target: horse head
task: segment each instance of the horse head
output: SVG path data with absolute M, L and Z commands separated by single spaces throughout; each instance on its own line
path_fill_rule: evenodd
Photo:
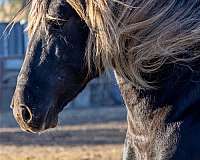
M 80 17 L 74 9 L 64 0 L 58 0 L 56 1 L 50 1 L 46 2 L 42 1 L 38 5 L 43 9 L 36 13 L 38 8 L 32 4 L 34 9 L 35 17 L 31 17 L 33 20 L 31 25 L 33 26 L 31 32 L 30 40 L 22 67 L 17 80 L 17 83 L 12 102 L 12 106 L 14 115 L 21 128 L 27 131 L 33 132 L 37 132 L 57 126 L 58 117 L 58 113 L 61 112 L 64 107 L 70 101 L 86 86 L 87 82 L 97 75 L 95 72 L 88 74 L 88 69 L 85 63 L 85 50 L 89 33 L 89 29 L 85 22 Z

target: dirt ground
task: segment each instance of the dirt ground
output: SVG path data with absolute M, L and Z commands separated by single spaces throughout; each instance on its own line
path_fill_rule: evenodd
M 73 109 L 66 109 L 60 116 L 60 125 L 55 129 L 50 130 L 40 134 L 33 134 L 22 132 L 17 126 L 10 113 L 0 113 L 0 160 L 120 160 L 122 156 L 123 147 L 123 143 L 126 131 L 126 112 L 124 107 L 105 107 L 101 108 L 95 108 Z

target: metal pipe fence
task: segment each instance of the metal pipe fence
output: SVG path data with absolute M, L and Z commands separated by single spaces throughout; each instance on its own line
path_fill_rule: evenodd
M 22 61 L 23 56 L 3 56 L 5 57 L 0 57 L 0 110 L 3 110 L 3 108 L 5 101 L 5 97 L 7 98 L 9 97 L 5 96 L 4 92 L 9 90 L 13 90 L 13 89 L 15 85 L 15 83 L 9 83 L 9 81 L 13 79 L 15 82 L 19 69 L 17 68 L 9 68 L 6 66 L 7 62 L 12 61 L 18 60 Z M 10 94 L 9 96 L 11 96 Z M 7 103 L 9 103 L 8 101 Z
M 11 100 L 12 95 L 16 82 L 16 78 L 21 66 L 23 59 L 28 40 L 26 33 L 24 33 L 24 29 L 26 26 L 26 24 L 17 23 L 9 33 L 9 29 L 4 34 L 7 23 L 0 23 L 0 110 L 3 108 L 9 108 L 8 106 Z M 108 78 L 104 75 L 99 79 L 94 80 L 88 84 L 86 88 L 70 105 L 77 106 L 95 106 L 114 105 L 118 105 L 122 103 L 122 100 L 118 88 L 112 74 L 112 79 Z

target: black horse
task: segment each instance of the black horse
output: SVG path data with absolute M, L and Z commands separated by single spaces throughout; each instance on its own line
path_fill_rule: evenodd
M 64 106 L 79 94 L 91 79 L 99 76 L 99 65 L 102 71 L 108 66 L 112 66 L 116 72 L 117 79 L 128 110 L 128 129 L 124 152 L 124 160 L 160 160 L 164 159 L 189 160 L 200 160 L 200 111 L 199 107 L 200 101 L 200 79 L 199 40 L 198 36 L 194 37 L 198 30 L 198 24 L 200 1 L 172 0 L 167 1 L 147 0 L 137 0 L 135 1 L 127 0 L 127 4 L 120 1 L 108 2 L 105 0 L 93 1 L 82 1 L 76 0 L 72 1 L 58 0 L 34 0 L 29 3 L 31 3 L 31 11 L 29 23 L 30 40 L 24 62 L 18 77 L 16 89 L 12 101 L 12 106 L 15 118 L 23 130 L 30 132 L 38 132 L 57 126 L 58 115 L 62 110 Z M 98 46 L 105 46 L 104 41 L 109 43 L 107 35 L 111 36 L 113 32 L 115 38 L 118 33 L 113 31 L 116 27 L 114 26 L 104 32 L 100 27 L 84 19 L 81 9 L 87 11 L 92 6 L 98 6 L 98 3 L 111 6 L 116 24 L 122 28 L 126 24 L 127 28 L 120 34 L 129 38 L 124 39 L 118 38 L 121 43 L 115 47 L 130 49 L 135 51 L 134 63 L 135 67 L 140 66 L 144 72 L 140 72 L 140 77 L 135 73 L 136 81 L 126 71 L 130 71 L 129 62 L 133 63 L 133 61 L 129 61 L 129 56 L 124 56 L 127 52 L 123 52 L 123 56 L 115 55 L 112 57 L 100 58 L 98 62 L 98 56 L 103 57 L 103 54 L 93 56 L 95 49 L 101 50 Z M 106 17 L 108 24 L 102 25 L 102 28 L 111 24 L 110 19 L 104 15 L 105 8 L 100 5 L 96 12 L 103 17 L 101 21 L 96 20 L 97 24 L 101 24 L 106 23 Z M 116 20 L 117 16 L 123 13 L 121 10 L 117 11 L 113 6 L 123 6 L 126 10 L 125 15 Z M 145 79 L 146 82 L 155 82 L 155 88 L 142 85 Z M 101 41 L 97 41 L 96 45 L 87 43 L 95 38 L 100 37 Z M 139 25 L 131 26 L 130 23 L 125 24 L 118 23 L 119 19 L 121 23 L 127 20 Z M 136 37 L 126 34 L 132 26 L 131 34 L 137 35 Z M 87 54 L 86 48 L 92 49 L 92 54 Z M 111 65 L 105 61 L 110 58 L 113 63 Z M 110 42 L 111 50 L 117 52 Z M 131 48 L 129 43 L 133 44 L 137 47 Z M 159 56 L 153 52 L 153 51 L 159 51 Z M 159 12 L 159 16 L 151 18 Z M 84 16 L 91 19 L 90 14 Z M 98 64 L 96 64 L 94 58 L 96 56 Z M 108 51 L 108 49 L 102 48 L 102 51 Z M 179 54 L 175 54 L 179 48 Z M 131 19 L 130 15 L 136 19 Z M 125 45 L 120 46 L 122 42 Z M 145 53 L 140 56 L 139 53 Z M 101 20 L 101 16 L 97 17 Z M 164 55 L 162 59 L 160 55 Z M 161 40 L 165 37 L 164 41 Z

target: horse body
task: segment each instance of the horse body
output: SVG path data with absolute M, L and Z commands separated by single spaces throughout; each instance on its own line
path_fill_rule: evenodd
M 105 69 L 111 67 L 115 70 L 115 74 L 128 111 L 128 127 L 124 150 L 124 160 L 180 160 L 194 160 L 199 159 L 200 155 L 200 131 L 199 112 L 200 73 L 199 65 L 200 21 L 199 1 L 177 0 L 127 0 L 123 1 L 91 0 L 32 0 L 29 23 L 28 27 L 30 38 L 29 45 L 23 65 L 19 75 L 17 84 L 12 103 L 14 115 L 22 129 L 31 132 L 39 132 L 57 125 L 58 113 L 62 111 L 63 107 L 77 95 L 86 85 L 90 80 L 96 77 Z

